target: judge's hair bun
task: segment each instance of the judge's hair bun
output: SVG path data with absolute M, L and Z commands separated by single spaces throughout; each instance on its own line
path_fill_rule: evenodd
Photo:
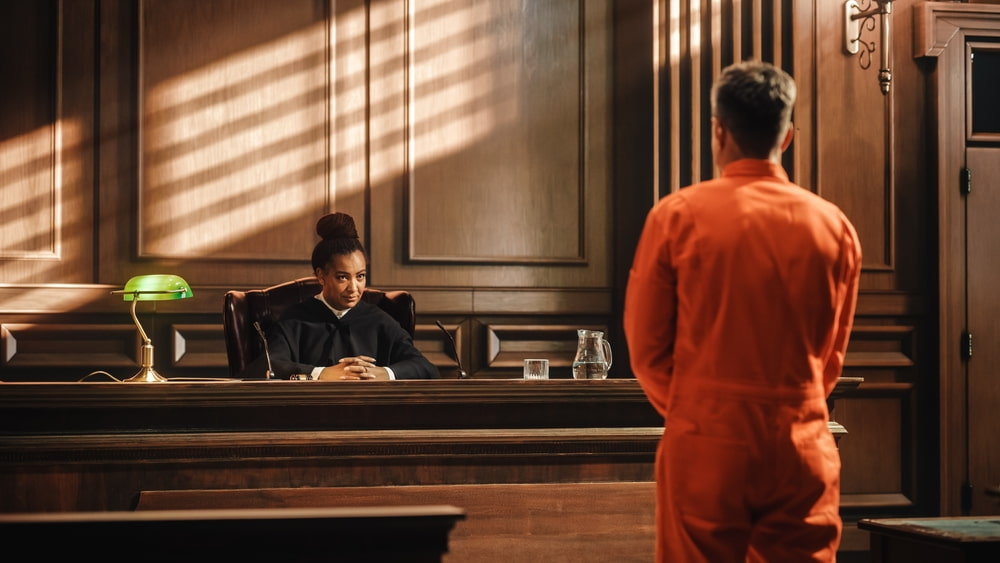
M 355 223 L 352 217 L 345 213 L 336 212 L 324 216 L 317 221 L 316 230 L 318 235 L 325 240 L 345 238 L 359 238 Z

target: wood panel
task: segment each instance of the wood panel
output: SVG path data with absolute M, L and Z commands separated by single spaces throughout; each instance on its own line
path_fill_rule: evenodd
M 579 428 L 662 427 L 662 419 L 647 401 L 636 380 L 560 380 L 538 381 L 512 380 L 416 380 L 365 382 L 372 385 L 356 385 L 325 381 L 237 381 L 221 378 L 210 382 L 177 382 L 139 385 L 99 382 L 80 384 L 52 383 L 11 383 L 0 386 L 0 428 L 5 433 L 112 433 L 126 427 L 168 433 L 195 429 L 206 432 L 257 431 L 263 428 L 276 431 L 393 429 L 398 428 Z
M 908 406 L 906 399 L 909 388 L 893 389 L 892 394 L 880 393 L 881 397 L 869 398 L 874 392 L 861 388 L 856 394 L 866 398 L 853 397 L 842 401 L 837 406 L 837 421 L 857 430 L 840 443 L 842 462 L 842 489 L 847 495 L 896 494 L 912 498 L 914 493 L 909 486 L 904 488 L 904 478 L 908 482 L 908 466 L 904 461 L 905 452 L 901 425 L 906 418 L 902 415 Z M 877 466 L 870 465 L 861 461 L 876 458 L 881 461 Z
M 373 80 L 373 106 L 380 109 L 379 118 L 372 121 L 372 163 L 371 207 L 399 229 L 371 229 L 372 276 L 382 284 L 441 285 L 436 264 L 447 263 L 451 285 L 485 287 L 609 287 L 608 250 L 610 242 L 609 117 L 610 82 L 607 74 L 610 20 L 607 3 L 563 0 L 523 10 L 517 2 L 499 0 L 462 7 L 431 2 L 383 2 L 371 10 L 371 26 L 385 32 L 372 46 L 372 59 L 383 62 Z
M 189 367 L 200 368 L 223 368 L 228 369 L 228 359 L 223 352 L 225 347 L 222 324 L 216 324 L 206 325 L 200 324 L 181 323 L 168 326 L 168 338 L 171 343 L 170 350 L 170 367 L 182 370 Z
M 847 514 L 876 514 L 880 511 L 900 512 L 913 509 L 918 500 L 924 500 L 919 489 L 927 486 L 928 479 L 914 469 L 919 465 L 918 445 L 929 443 L 921 433 L 918 386 L 914 380 L 914 367 L 917 363 L 915 326 L 871 324 L 875 317 L 857 319 L 851 338 L 844 371 L 864 377 L 864 382 L 847 397 L 836 402 L 836 420 L 854 431 L 839 442 L 842 461 L 842 503 Z
M 310 224 L 323 215 L 329 202 L 328 126 L 330 53 L 326 13 L 312 0 L 278 3 L 261 3 L 142 0 L 139 4 L 139 143 L 140 155 L 137 251 L 139 258 L 224 258 L 228 260 L 299 260 L 308 256 L 316 239 Z M 279 238 L 269 235 L 276 226 L 285 227 L 285 235 Z
M 845 367 L 852 368 L 872 367 L 877 368 L 906 368 L 914 366 L 916 362 L 916 339 L 914 334 L 917 329 L 913 326 L 891 325 L 868 325 L 860 318 L 853 327 L 848 348 L 849 352 L 845 360 Z
M 58 43 L 46 39 L 56 36 L 60 17 L 58 7 L 53 3 L 18 3 L 7 16 L 26 23 L 22 30 L 45 29 L 49 34 L 34 40 L 23 33 L 3 34 L 2 47 L 4 53 L 20 53 L 18 57 L 5 57 L 2 78 L 4 83 L 22 85 L 4 96 L 3 109 L 10 118 L 0 121 L 0 185 L 4 185 L 3 214 L 4 220 L 0 222 L 0 258 L 54 259 L 58 257 L 60 244 L 59 223 L 60 186 L 52 163 L 57 153 L 58 87 L 57 78 L 61 72 Z
M 589 67 L 583 59 L 588 42 L 601 41 L 596 30 L 587 29 L 585 3 L 574 0 L 525 5 L 508 1 L 482 2 L 456 10 L 444 10 L 438 2 L 412 2 L 407 26 L 406 98 L 408 109 L 406 128 L 408 219 L 414 227 L 408 239 L 406 259 L 413 262 L 496 263 L 584 263 L 587 258 L 583 244 L 587 230 L 582 220 L 585 216 L 585 174 L 591 173 L 586 153 L 584 92 L 601 67 Z M 459 231 L 471 236 L 452 236 Z
M 374 506 L 397 505 L 402 506 L 441 503 L 462 507 L 467 517 L 451 534 L 446 562 L 566 561 L 602 563 L 609 561 L 651 561 L 655 554 L 655 485 L 652 481 L 633 482 L 555 484 L 551 483 L 380 487 L 312 487 L 289 489 L 245 489 L 141 491 L 136 510 L 218 509 L 224 508 Z
M 658 118 L 653 125 L 659 150 L 656 174 L 657 190 L 650 193 L 652 202 L 665 194 L 713 177 L 716 173 L 711 148 L 710 126 L 712 85 L 722 68 L 734 62 L 750 59 L 766 60 L 788 71 L 801 82 L 800 90 L 806 95 L 799 98 L 796 122 L 802 121 L 802 130 L 811 131 L 812 101 L 808 94 L 811 90 L 815 29 L 811 29 L 813 2 L 742 0 L 722 2 L 706 0 L 657 1 L 654 43 Z M 792 177 L 808 188 L 814 144 L 811 134 L 797 138 L 783 163 Z
M 577 329 L 586 329 L 607 332 L 607 326 L 553 325 L 524 325 L 493 323 L 483 326 L 486 333 L 484 340 L 487 369 L 496 370 L 506 368 L 513 371 L 516 378 L 522 375 L 523 359 L 530 357 L 548 358 L 551 368 L 550 377 L 571 377 L 570 369 L 573 363 L 578 345 Z
M 1000 246 L 1000 232 L 995 219 L 1000 210 L 1000 142 L 994 142 L 990 147 L 967 147 L 967 161 L 976 178 L 975 191 L 968 201 L 968 281 L 970 306 L 967 329 L 972 336 L 973 348 L 967 363 L 967 413 L 969 481 L 974 490 L 972 514 L 987 515 L 996 513 L 996 499 L 988 496 L 988 490 L 1000 488 L 1000 450 L 997 446 L 1000 433 L 1000 418 L 997 414 L 997 407 L 1000 403 L 1000 380 L 997 376 L 1000 363 L 1000 349 L 996 345 L 1000 340 L 1000 300 L 993 289 L 1000 276 L 1000 262 L 996 259 Z M 1000 38 L 1000 26 L 996 35 Z
M 94 96 L 94 5 L 69 2 L 23 2 L 4 5 L 3 12 L 4 27 L 0 50 L 17 56 L 6 56 L 0 66 L 0 81 L 5 85 L 0 110 L 0 277 L 4 283 L 29 283 L 41 281 L 72 283 L 89 282 L 94 264 L 93 238 Z
M 848 435 L 838 442 L 842 460 L 842 511 L 850 520 L 862 515 L 913 513 L 934 501 L 928 493 L 934 484 L 925 460 L 933 455 L 936 430 L 936 422 L 921 413 L 934 397 L 920 385 L 917 368 L 920 364 L 919 330 L 913 325 L 891 324 L 920 313 L 920 308 L 908 305 L 905 299 L 887 300 L 883 297 L 858 308 L 865 313 L 856 320 L 845 362 L 845 372 L 864 378 L 864 382 L 844 398 L 836 402 L 836 419 L 848 429 Z
M 333 204 L 329 151 L 329 83 L 332 65 L 327 3 L 306 1 L 278 4 L 263 2 L 190 3 L 112 1 L 101 3 L 101 133 L 99 210 L 104 219 L 99 226 L 100 270 L 93 272 L 97 280 L 116 285 L 136 274 L 171 271 L 198 285 L 217 283 L 261 287 L 311 273 L 307 258 L 315 241 L 314 222 Z
M 455 377 L 457 367 L 450 343 L 434 322 L 444 322 L 456 344 L 463 366 L 473 378 L 520 377 L 522 358 L 544 352 L 556 362 L 553 377 L 569 377 L 569 366 L 576 352 L 577 328 L 592 328 L 609 331 L 601 311 L 607 312 L 606 293 L 542 291 L 524 292 L 483 292 L 469 299 L 485 311 L 509 310 L 507 315 L 475 315 L 467 308 L 457 309 L 450 303 L 424 306 L 419 300 L 415 344 L 441 372 L 444 377 Z M 95 371 L 108 372 L 102 379 L 130 377 L 138 366 L 138 334 L 129 317 L 127 306 L 107 288 L 84 291 L 27 288 L 21 291 L 0 292 L 0 302 L 11 308 L 0 324 L 3 331 L 0 341 L 0 379 L 15 381 L 78 380 Z M 195 298 L 176 302 L 138 305 L 139 318 L 154 344 L 155 362 L 161 374 L 169 378 L 198 377 L 226 377 L 227 363 L 221 315 L 222 288 L 195 288 Z M 69 303 L 66 299 L 84 298 L 72 311 L 58 312 Z M 622 377 L 629 367 L 621 363 L 611 368 Z M 455 293 L 459 304 L 464 299 L 459 291 Z
M 1 512 L 126 510 L 133 506 L 141 489 L 309 487 L 507 483 L 627 481 L 652 481 L 653 461 L 662 428 L 491 428 L 384 430 L 165 432 L 4 436 L 0 441 L 0 490 L 5 500 Z M 473 412 L 460 419 L 454 417 L 449 424 L 476 423 Z M 494 418 L 488 406 L 478 411 Z M 155 415 L 149 419 L 155 425 L 161 417 Z M 385 413 L 395 407 L 386 405 L 381 410 Z
M 6 323 L 2 326 L 3 352 L 3 367 L 13 369 L 25 367 L 54 368 L 72 365 L 105 365 L 109 367 L 138 366 L 138 351 L 141 344 L 135 324 L 94 324 L 84 325 L 62 324 L 28 324 Z
M 868 271 L 893 269 L 894 202 L 893 183 L 893 129 L 892 114 L 896 93 L 893 89 L 886 96 L 880 92 L 877 76 L 879 54 L 884 47 L 874 32 L 869 32 L 863 39 L 874 42 L 878 50 L 873 56 L 864 49 L 857 55 L 847 55 L 843 49 L 843 2 L 815 2 L 816 8 L 818 59 L 823 61 L 822 68 L 817 72 L 816 101 L 818 120 L 816 127 L 829 141 L 822 144 L 817 159 L 817 193 L 837 203 L 845 212 L 857 229 L 863 252 L 863 268 Z M 837 22 L 838 25 L 824 25 L 823 22 Z
M 612 53 L 613 81 L 615 85 L 613 120 L 613 183 L 623 188 L 613 190 L 614 222 L 613 256 L 609 265 L 613 272 L 614 291 L 611 296 L 612 310 L 618 312 L 622 310 L 626 285 L 634 251 L 643 226 L 643 219 L 658 192 L 657 161 L 659 146 L 658 130 L 661 110 L 658 103 L 659 75 L 648 70 L 659 67 L 658 33 L 655 33 L 659 3 L 642 0 L 617 0 L 612 8 L 615 23 Z M 628 353 L 620 322 L 613 322 L 609 336 L 622 365 L 630 365 Z
M 418 318 L 414 342 L 447 379 L 458 376 L 451 345 L 434 322 L 440 320 L 455 340 L 463 368 L 474 378 L 520 378 L 522 359 L 541 354 L 552 360 L 553 378 L 568 378 L 577 343 L 576 329 L 589 328 L 612 333 L 617 326 L 604 322 L 611 306 L 606 292 L 541 290 L 435 291 L 416 290 Z M 89 286 L 60 288 L 0 288 L 0 304 L 9 311 L 2 320 L 0 379 L 24 381 L 77 381 L 95 371 L 103 371 L 120 380 L 131 376 L 137 368 L 139 340 L 124 303 L 107 288 Z M 156 367 L 167 378 L 228 377 L 221 314 L 223 288 L 196 288 L 194 299 L 137 306 L 140 321 L 154 342 Z M 863 321 L 857 324 L 846 359 L 848 372 L 877 381 L 884 381 L 887 373 L 900 373 L 916 366 L 920 359 L 916 351 L 919 338 L 914 326 L 867 324 Z M 891 315 L 909 316 L 920 310 L 918 303 L 906 294 L 862 296 L 858 310 L 869 317 L 875 314 L 881 323 Z M 610 377 L 631 378 L 624 345 L 612 345 L 614 359 Z M 912 374 L 902 376 L 913 381 Z

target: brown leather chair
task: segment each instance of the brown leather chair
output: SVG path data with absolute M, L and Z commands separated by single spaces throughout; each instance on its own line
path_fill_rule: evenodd
M 246 291 L 230 290 L 225 294 L 223 316 L 224 333 L 230 372 L 233 377 L 238 377 L 247 365 L 263 353 L 261 339 L 253 324 L 258 322 L 265 333 L 269 326 L 276 321 L 289 306 L 313 297 L 322 290 L 315 277 L 305 277 L 266 288 Z M 411 293 L 401 290 L 387 292 L 367 287 L 362 298 L 367 302 L 377 305 L 398 321 L 412 337 L 415 329 L 415 303 Z

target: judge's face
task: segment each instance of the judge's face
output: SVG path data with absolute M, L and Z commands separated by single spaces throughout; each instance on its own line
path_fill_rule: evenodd
M 366 263 L 364 254 L 358 251 L 345 255 L 334 255 L 328 264 L 322 269 L 317 269 L 315 273 L 322 287 L 322 293 L 329 305 L 339 310 L 352 309 L 360 300 L 366 286 Z

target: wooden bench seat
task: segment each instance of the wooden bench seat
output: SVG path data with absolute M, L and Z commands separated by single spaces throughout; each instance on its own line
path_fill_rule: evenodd
M 566 561 L 579 562 L 649 562 L 654 556 L 655 483 L 651 482 L 602 482 L 598 483 L 554 483 L 295 488 L 165 490 L 141 491 L 136 510 L 162 509 L 363 506 L 444 504 L 461 507 L 467 516 L 451 532 L 448 552 L 442 560 L 448 562 Z

